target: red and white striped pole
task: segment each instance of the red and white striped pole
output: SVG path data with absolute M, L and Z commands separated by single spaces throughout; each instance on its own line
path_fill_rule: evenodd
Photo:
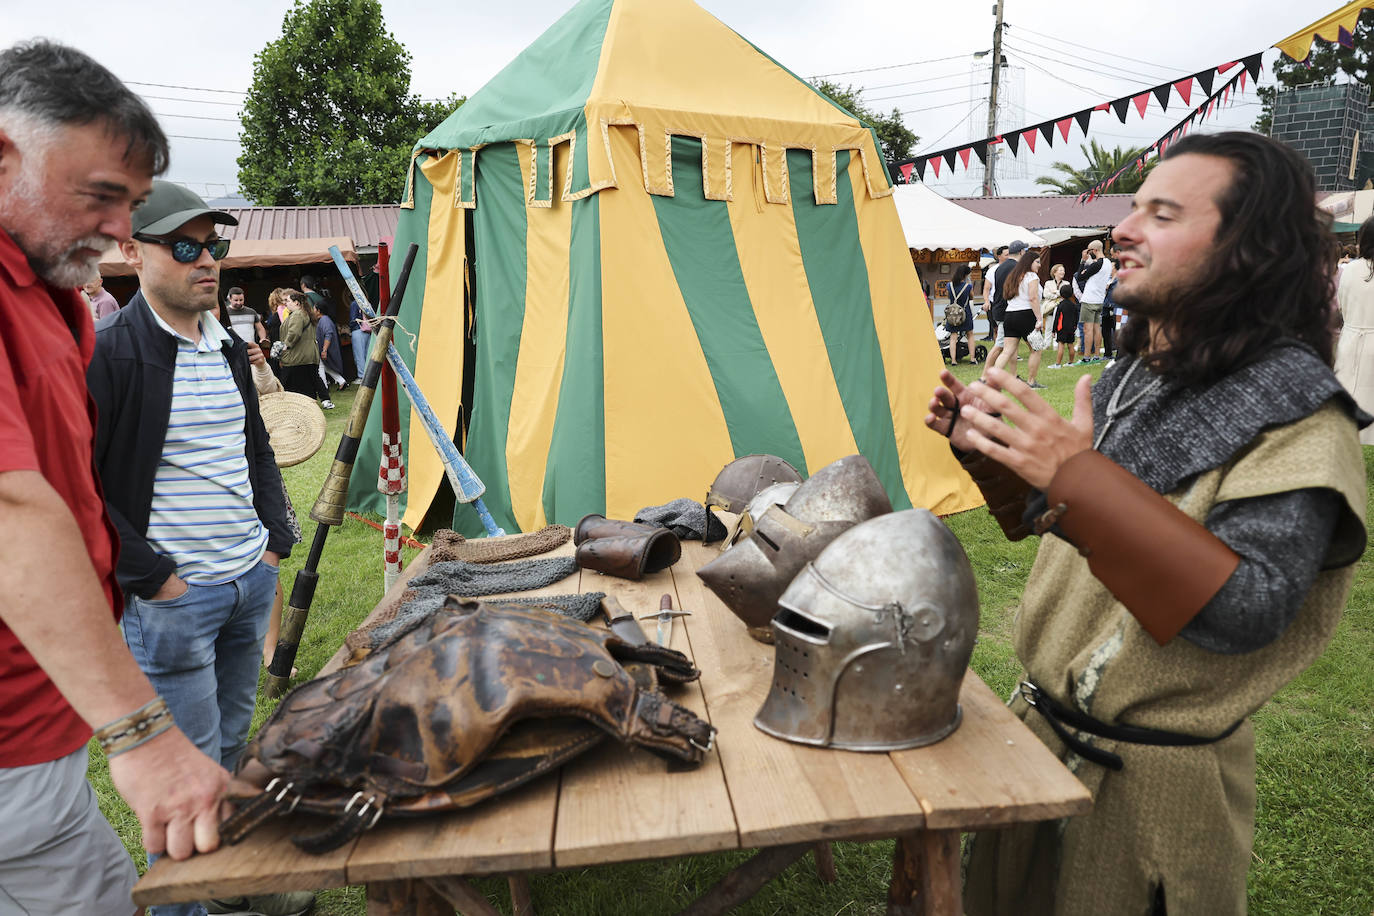
M 380 381 L 382 416 L 382 446 L 378 485 L 378 490 L 386 496 L 386 516 L 384 526 L 384 589 L 389 591 L 401 573 L 401 535 L 399 505 L 401 495 L 407 488 L 406 472 L 400 439 L 396 376 L 390 365 L 384 364 Z M 389 266 L 389 244 L 382 240 L 378 249 L 379 295 L 380 314 L 385 314 L 390 293 Z

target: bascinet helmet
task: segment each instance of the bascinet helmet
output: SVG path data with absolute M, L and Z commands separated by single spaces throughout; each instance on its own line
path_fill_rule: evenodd
M 790 481 L 774 484 L 762 490 L 751 499 L 746 507 L 740 514 L 722 546 L 721 550 L 726 550 L 733 546 L 741 537 L 747 537 L 753 530 L 757 522 L 768 508 L 773 506 L 782 507 L 799 487 L 799 483 Z
M 716 477 L 707 494 L 706 508 L 718 507 L 735 514 L 742 513 L 752 498 L 765 489 L 777 483 L 800 482 L 802 478 L 798 471 L 785 460 L 776 456 L 759 454 L 741 457 L 727 464 Z
M 777 601 L 797 573 L 837 537 L 859 522 L 891 511 L 891 503 L 870 464 L 861 455 L 852 455 L 827 465 L 798 487 L 782 506 L 770 505 L 754 520 L 751 533 L 698 571 L 700 578 L 750 629 L 751 635 L 769 642 L 767 627 L 777 609 Z
M 770 692 L 754 720 L 757 728 L 777 737 L 801 743 L 858 750 L 887 751 L 935 743 L 956 730 L 961 718 L 958 696 L 977 632 L 979 605 L 971 564 L 955 536 L 928 510 L 914 509 L 883 515 L 848 529 L 800 572 L 782 596 L 772 626 L 775 643 L 775 670 Z

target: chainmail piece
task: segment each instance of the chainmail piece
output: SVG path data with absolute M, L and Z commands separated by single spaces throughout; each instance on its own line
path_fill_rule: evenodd
M 699 502 L 683 497 L 662 505 L 642 508 L 635 515 L 633 521 L 642 524 L 652 525 L 670 530 L 681 540 L 704 540 L 709 543 L 723 539 L 727 533 L 723 524 Z
M 442 529 L 436 532 L 431 545 L 431 563 L 459 560 L 472 563 L 497 563 L 541 554 L 560 546 L 570 540 L 572 531 L 568 526 L 554 524 L 534 532 L 491 538 L 469 539 L 449 529 Z

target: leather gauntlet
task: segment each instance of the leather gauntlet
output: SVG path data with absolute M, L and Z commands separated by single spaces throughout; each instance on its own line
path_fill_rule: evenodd
M 1240 557 L 1230 547 L 1138 478 L 1097 451 L 1088 448 L 1067 460 L 1057 471 L 1047 491 L 1049 509 L 1036 529 L 1055 524 L 1087 560 L 1091 571 L 1129 611 L 1160 646 L 1166 644 L 1207 604 L 1240 564 Z
M 976 451 L 964 452 L 953 449 L 960 464 L 973 480 L 983 494 L 988 508 L 1010 541 L 1022 540 L 1033 532 L 1030 527 L 1022 518 L 1027 500 L 1033 491 L 1033 487 L 1004 465 Z

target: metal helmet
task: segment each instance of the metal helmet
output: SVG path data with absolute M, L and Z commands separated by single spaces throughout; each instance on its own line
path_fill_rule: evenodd
M 782 596 L 772 626 L 775 645 L 775 670 L 771 689 L 753 722 L 767 734 L 799 743 L 868 751 L 887 751 L 935 743 L 953 732 L 962 720 L 958 697 L 976 636 L 980 611 L 971 563 L 953 533 L 928 510 L 915 509 L 883 515 L 850 528 L 803 568 Z
M 772 506 L 782 507 L 801 484 L 789 481 L 774 484 L 762 490 L 751 499 L 745 509 L 741 512 L 723 544 L 721 549 L 726 550 L 733 546 L 741 537 L 746 537 L 751 533 L 757 522 L 768 508 Z
M 728 463 L 717 476 L 708 491 L 706 502 L 707 509 L 718 507 L 732 513 L 741 513 L 753 497 L 766 488 L 778 483 L 789 482 L 800 482 L 802 478 L 798 471 L 782 458 L 773 455 L 757 454 L 742 457 Z
M 753 530 L 733 547 L 702 567 L 697 575 L 750 629 L 750 634 L 768 643 L 767 626 L 777 609 L 777 601 L 797 573 L 809 561 L 819 556 L 828 544 L 858 522 L 893 510 L 887 496 L 871 465 L 861 456 L 853 455 L 830 464 L 802 483 L 782 507 L 770 506 L 753 523 Z

